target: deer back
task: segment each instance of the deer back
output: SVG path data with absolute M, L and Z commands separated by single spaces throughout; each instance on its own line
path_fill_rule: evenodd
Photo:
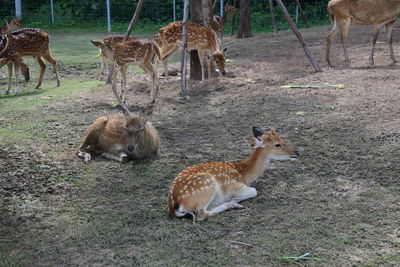
M 218 51 L 220 47 L 220 42 L 218 37 L 215 31 L 209 27 L 196 23 L 188 22 L 188 28 L 187 41 L 188 49 L 191 50 L 198 49 L 214 51 Z M 182 41 L 182 24 L 181 20 L 176 22 L 171 22 L 166 26 L 160 29 L 160 37 L 163 45 L 181 45 Z
M 6 49 L 4 49 L 0 54 L 0 56 L 11 56 L 15 55 L 22 56 L 31 56 L 49 54 L 49 35 L 42 30 L 38 29 L 25 28 L 11 33 L 7 34 L 7 38 L 9 43 Z
M 133 38 L 126 41 L 115 44 L 112 48 L 113 52 L 113 56 L 116 61 L 118 65 L 135 62 L 140 63 L 147 61 L 149 57 L 153 56 L 154 46 L 154 42 L 144 38 Z

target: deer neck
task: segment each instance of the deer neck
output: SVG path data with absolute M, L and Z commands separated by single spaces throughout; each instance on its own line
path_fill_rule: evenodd
M 269 165 L 270 161 L 269 154 L 269 150 L 258 148 L 256 148 L 247 160 L 233 163 L 238 171 L 241 175 L 242 182 L 248 185 L 262 175 L 262 174 Z

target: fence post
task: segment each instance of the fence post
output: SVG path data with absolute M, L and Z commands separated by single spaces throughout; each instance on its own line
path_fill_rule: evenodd
M 173 0 L 173 21 L 176 21 L 176 0 Z
M 110 0 L 106 0 L 107 10 L 107 19 L 108 31 L 110 34 L 111 30 L 111 21 L 110 6 Z
M 188 97 L 187 78 L 187 51 L 186 53 L 187 47 L 187 30 L 188 12 L 189 0 L 184 0 L 184 11 L 182 27 L 182 39 L 183 47 L 182 51 L 181 68 L 181 92 L 183 99 L 187 99 Z
M 15 13 L 17 18 L 21 19 L 22 15 L 22 7 L 21 0 L 15 0 Z
M 53 0 L 50 0 L 51 10 L 51 14 L 52 24 L 54 24 L 54 11 Z
M 222 0 L 220 0 L 220 16 L 222 17 L 224 14 L 224 1 Z

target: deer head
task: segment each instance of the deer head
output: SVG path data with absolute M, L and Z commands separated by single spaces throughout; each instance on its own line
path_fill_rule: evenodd
M 208 59 L 212 59 L 215 63 L 217 67 L 217 69 L 222 73 L 220 74 L 224 75 L 226 74 L 225 67 L 225 52 L 226 52 L 228 48 L 225 48 L 221 51 L 217 51 L 213 53 L 207 55 Z
M 106 44 L 103 43 L 99 41 L 91 40 L 91 43 L 95 46 L 100 48 L 103 54 L 104 55 L 108 58 L 113 59 L 113 51 L 110 45 Z
M 289 146 L 278 136 L 273 128 L 267 133 L 261 129 L 257 127 L 253 127 L 253 131 L 254 137 L 246 138 L 247 143 L 249 143 L 251 147 L 255 149 L 259 149 L 263 153 L 269 154 L 265 157 L 269 160 L 282 160 L 297 159 L 299 155 L 299 152 Z

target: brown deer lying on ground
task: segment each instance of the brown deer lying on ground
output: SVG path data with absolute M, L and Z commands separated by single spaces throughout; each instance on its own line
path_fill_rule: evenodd
M 182 217 L 188 214 L 193 216 L 194 221 L 200 221 L 226 210 L 233 208 L 243 208 L 238 202 L 247 199 L 257 196 L 257 190 L 249 185 L 260 176 L 268 166 L 271 160 L 280 160 L 297 159 L 299 155 L 297 151 L 288 146 L 281 138 L 277 136 L 274 129 L 267 133 L 256 127 L 253 127 L 254 138 L 247 138 L 246 141 L 255 149 L 247 160 L 239 162 L 211 162 L 191 166 L 182 171 L 173 181 L 169 192 L 167 209 L 169 217 Z
M 209 27 L 199 24 L 188 21 L 187 46 L 188 51 L 194 50 L 198 51 L 202 72 L 202 80 L 205 81 L 205 64 L 207 64 L 209 78 L 211 75 L 211 60 L 215 62 L 217 67 L 223 76 L 225 73 L 225 55 L 224 53 L 227 48 L 220 52 L 220 41 L 215 31 Z M 182 46 L 182 22 L 180 21 L 170 23 L 166 26 L 160 29 L 159 33 L 155 37 L 157 43 L 162 45 L 160 49 L 161 51 L 161 59 L 163 62 L 165 75 L 168 77 L 167 62 L 169 56 L 180 47 Z
M 8 22 L 6 26 L 4 26 L 0 27 L 0 35 L 6 35 L 8 31 L 9 32 L 13 32 L 11 31 L 16 30 L 23 28 L 22 27 L 20 23 L 20 20 L 16 18 L 14 18 L 14 20 L 13 18 L 9 24 Z M 29 70 L 28 65 L 23 62 L 21 62 L 20 66 L 20 70 L 25 79 L 25 81 L 29 81 L 30 79 Z M 12 71 L 12 69 L 13 65 L 11 61 L 8 65 L 8 71 L 9 83 L 11 83 Z M 0 78 L 4 77 L 0 69 Z
M 221 43 L 222 42 L 223 34 L 225 25 L 226 25 L 228 18 L 234 16 L 232 15 L 238 14 L 240 13 L 239 9 L 235 8 L 235 7 L 230 5 L 226 5 L 224 11 L 225 9 L 225 11 L 222 17 L 217 15 L 214 15 L 212 19 L 210 27 L 220 36 Z
M 355 1 L 351 0 L 331 0 L 328 4 L 328 10 L 330 19 L 334 24 L 333 28 L 326 38 L 327 47 L 326 48 L 326 59 L 328 66 L 332 66 L 330 59 L 330 49 L 333 39 L 339 30 L 345 59 L 345 64 L 349 66 L 350 62 L 346 49 L 347 38 L 349 27 L 351 22 L 363 25 L 373 25 L 373 31 L 372 48 L 369 60 L 370 65 L 374 65 L 373 53 L 374 55 L 374 49 L 379 33 L 379 29 L 384 25 L 387 36 L 387 40 L 389 47 L 390 54 L 393 64 L 397 62 L 395 58 L 392 43 L 392 35 L 393 25 L 400 14 L 400 0 L 359 0 Z
M 139 115 L 131 114 L 127 106 L 117 91 L 113 83 L 113 91 L 122 108 L 123 113 L 116 114 L 108 116 L 102 116 L 97 119 L 89 127 L 83 143 L 77 152 L 77 156 L 83 158 L 87 162 L 91 160 L 93 154 L 101 154 L 103 157 L 123 162 L 129 161 L 129 159 L 135 159 L 154 158 L 158 156 L 160 139 L 157 131 L 148 120 L 152 115 L 154 107 L 154 102 L 145 107 Z
M 56 62 L 51 56 L 49 50 L 49 35 L 40 29 L 25 28 L 17 31 L 7 33 L 0 41 L 0 67 L 11 62 L 15 65 L 16 86 L 15 93 L 18 93 L 18 78 L 20 66 L 22 61 L 22 57 L 27 56 L 32 56 L 37 62 L 40 68 L 40 72 L 38 84 L 36 85 L 35 89 L 39 88 L 42 82 L 46 66 L 40 57 L 42 57 L 52 64 L 53 71 L 56 75 L 57 82 L 57 86 L 60 86 L 60 82 L 57 69 Z M 7 88 L 6 93 L 8 93 L 10 88 L 11 78 Z
M 123 92 L 126 87 L 126 75 L 127 65 L 130 63 L 137 63 L 144 71 L 150 75 L 151 81 L 151 97 L 154 102 L 158 93 L 159 85 L 158 78 L 153 66 L 152 62 L 157 55 L 160 59 L 160 52 L 157 45 L 153 41 L 142 38 L 131 38 L 124 42 L 115 43 L 114 45 L 107 44 L 97 41 L 92 41 L 92 43 L 100 48 L 107 58 L 114 60 L 121 73 L 122 79 L 121 83 L 122 99 L 124 102 L 124 96 Z M 113 77 L 113 86 L 116 82 L 117 71 L 115 71 Z

